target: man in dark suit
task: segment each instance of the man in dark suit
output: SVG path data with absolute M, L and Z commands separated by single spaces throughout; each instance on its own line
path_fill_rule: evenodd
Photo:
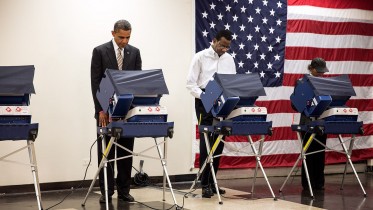
M 96 47 L 93 51 L 91 63 L 91 86 L 95 109 L 95 115 L 97 126 L 106 127 L 109 122 L 109 118 L 107 110 L 103 110 L 96 96 L 96 93 L 99 88 L 99 85 L 106 69 L 131 70 L 141 70 L 142 62 L 139 49 L 128 44 L 132 30 L 131 25 L 127 20 L 119 20 L 114 25 L 114 29 L 112 32 L 113 39 L 106 43 Z M 130 202 L 134 202 L 134 198 L 129 194 L 131 181 L 132 157 L 123 159 L 117 161 L 117 174 L 116 183 L 118 194 L 118 199 Z M 109 201 L 111 201 L 111 197 L 114 193 L 114 164 L 108 162 L 107 172 L 107 176 L 109 196 Z M 134 138 L 122 138 L 118 140 L 119 144 L 132 151 L 134 143 Z M 99 175 L 100 188 L 102 195 L 100 198 L 100 203 L 105 203 L 104 174 L 102 169 Z M 100 163 L 102 156 L 102 142 L 100 138 L 97 143 L 98 161 Z M 117 157 L 121 157 L 130 155 L 130 153 L 122 149 L 117 149 Z M 114 149 L 108 154 L 108 159 L 114 158 Z M 105 142 L 108 143 L 109 139 L 108 137 Z

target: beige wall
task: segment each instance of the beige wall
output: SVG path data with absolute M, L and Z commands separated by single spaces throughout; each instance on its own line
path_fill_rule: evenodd
M 111 32 L 114 22 L 119 19 L 128 19 L 133 27 L 130 43 L 140 49 L 143 61 L 143 69 L 163 68 L 170 94 L 161 98 L 161 104 L 167 107 L 170 121 L 175 121 L 175 131 L 174 138 L 170 140 L 168 151 L 168 169 L 170 175 L 185 174 L 190 173 L 191 159 L 192 119 L 193 113 L 192 98 L 185 88 L 185 80 L 194 48 L 194 37 L 193 0 L 103 0 L 35 0 L 31 1 L 15 0 L 0 0 L 0 66 L 25 65 L 36 65 L 34 82 L 36 93 L 31 99 L 31 107 L 33 115 L 33 122 L 39 123 L 39 135 L 36 141 L 36 152 L 41 183 L 81 180 L 84 174 L 84 160 L 89 158 L 89 149 L 95 138 L 95 121 L 93 117 L 94 110 L 90 87 L 90 60 L 93 47 L 111 40 Z M 0 162 L 0 186 L 32 183 L 32 176 L 28 166 Z M 139 160 L 145 159 L 144 170 L 149 176 L 161 176 L 162 170 L 159 161 L 135 157 L 134 166 L 138 166 Z M 25 141 L 16 142 L 0 141 L 0 157 L 20 146 L 26 145 Z M 148 139 L 135 139 L 135 150 L 140 151 L 147 147 L 154 145 L 154 140 Z M 96 145 L 92 154 L 94 164 L 89 168 L 87 179 L 92 179 L 97 168 Z M 25 151 L 9 159 L 27 162 L 29 157 Z M 149 154 L 156 154 L 155 150 Z

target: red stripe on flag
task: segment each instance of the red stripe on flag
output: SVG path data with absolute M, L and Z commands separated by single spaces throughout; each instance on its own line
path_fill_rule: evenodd
M 373 49 L 368 49 L 346 48 L 335 48 L 331 49 L 327 48 L 303 47 L 286 47 L 286 51 L 285 58 L 289 60 L 311 60 L 317 55 L 324 58 L 327 61 L 366 61 L 373 62 Z
M 363 126 L 364 132 L 364 136 L 366 136 L 373 135 L 373 124 L 364 124 Z
M 373 5 L 371 1 L 367 0 L 345 0 L 341 1 L 331 0 L 321 0 L 323 1 L 317 0 L 289 0 L 287 1 L 289 6 L 300 6 L 304 5 L 305 6 L 312 6 L 329 8 L 344 9 L 356 9 L 369 10 L 373 10 Z
M 286 140 L 297 140 L 297 137 L 296 132 L 292 131 L 291 127 L 274 127 L 273 130 L 273 135 L 266 138 L 267 141 Z
M 262 107 L 266 107 L 267 109 L 268 114 L 281 113 L 298 113 L 292 109 L 290 100 L 273 100 L 271 101 L 257 101 L 256 100 L 255 105 Z
M 373 99 L 352 99 L 348 101 L 347 101 L 346 105 L 349 107 L 357 108 L 360 111 L 373 111 Z
M 232 168 L 253 168 L 256 166 L 256 162 L 255 157 L 251 156 L 238 156 L 234 157 L 230 156 L 222 156 L 220 160 L 220 163 L 219 168 L 231 169 Z M 284 154 L 280 155 L 271 155 L 263 156 L 261 157 L 261 161 L 264 167 L 285 167 L 292 166 L 299 155 L 300 154 Z M 194 166 L 199 169 L 199 154 L 197 154 L 196 157 Z
M 327 22 L 311 20 L 288 20 L 287 25 L 287 32 L 311 33 L 319 34 L 338 35 L 358 35 L 373 36 L 373 24 L 368 23 L 348 22 Z
M 373 76 L 373 74 L 348 74 L 349 77 L 353 86 L 372 86 Z M 296 81 L 304 76 L 304 74 L 297 74 L 285 73 L 283 76 L 283 85 L 286 86 L 294 86 Z M 334 74 L 327 74 L 323 76 L 326 77 L 331 77 L 338 76 L 340 75 Z
M 199 128 L 198 130 L 198 125 L 196 125 L 196 139 L 200 140 L 198 139 L 200 139 Z
M 370 148 L 366 149 L 357 149 L 352 151 L 351 157 L 352 161 L 359 161 L 373 158 L 373 148 Z M 325 161 L 326 164 L 345 163 L 346 161 L 346 155 L 336 152 L 326 152 L 326 156 Z

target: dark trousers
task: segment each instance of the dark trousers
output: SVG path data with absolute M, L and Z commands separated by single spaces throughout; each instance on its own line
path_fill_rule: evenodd
M 196 115 L 199 125 L 212 125 L 213 121 L 213 116 L 212 116 L 211 112 L 207 113 L 206 112 L 200 99 L 195 99 L 195 107 Z M 200 133 L 200 145 L 199 147 L 200 151 L 200 155 L 199 159 L 200 167 L 200 169 L 208 156 L 208 153 L 206 147 L 206 140 L 204 136 L 204 133 Z M 210 166 L 208 163 L 202 173 L 201 178 L 201 184 L 203 187 L 214 183 L 213 180 L 211 172 Z M 220 160 L 220 156 L 213 159 L 213 166 L 215 174 L 217 173 L 219 166 Z M 224 147 L 224 143 L 220 142 L 214 153 L 214 155 L 221 155 Z M 215 135 L 209 134 L 207 139 L 209 142 L 211 149 L 218 135 Z
M 320 189 L 325 186 L 324 185 L 325 181 L 324 177 L 325 159 L 325 151 L 324 151 L 313 154 L 307 155 L 306 158 L 307 167 L 310 179 L 312 189 Z M 307 153 L 320 150 L 325 149 L 325 147 L 321 145 L 313 139 L 313 140 L 309 147 L 307 151 Z M 303 189 L 309 189 L 307 179 L 305 172 L 304 166 L 302 163 L 302 185 Z M 323 135 L 316 135 L 313 137 L 317 139 L 322 143 L 326 144 L 327 135 L 325 134 Z M 308 140 L 311 135 L 311 133 L 302 133 L 303 139 L 303 145 L 304 147 Z
M 114 189 L 115 183 L 117 187 L 118 194 L 128 194 L 130 190 L 132 165 L 133 159 L 134 158 L 131 157 L 123 159 L 116 161 L 117 168 L 117 172 L 116 183 L 114 178 L 114 162 L 107 163 L 107 175 L 108 191 L 110 197 L 114 194 Z M 132 151 L 133 151 L 134 142 L 134 138 L 121 138 L 117 140 L 118 144 Z M 100 188 L 102 195 L 105 195 L 104 178 L 104 172 L 102 167 L 99 174 L 99 182 Z M 101 161 L 103 156 L 102 147 L 102 141 L 100 138 L 97 142 L 98 163 L 99 165 Z M 117 158 L 125 156 L 130 155 L 130 153 L 118 147 L 117 150 Z M 115 146 L 113 145 L 108 155 L 107 159 L 113 159 L 115 156 Z M 110 140 L 110 137 L 106 136 L 106 144 L 107 146 Z

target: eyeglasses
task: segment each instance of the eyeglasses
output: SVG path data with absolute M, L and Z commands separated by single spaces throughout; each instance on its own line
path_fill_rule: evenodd
M 230 48 L 230 46 L 225 46 L 221 44 L 220 45 L 220 41 L 216 44 L 218 44 L 217 47 L 221 49 L 224 49 L 229 50 Z

